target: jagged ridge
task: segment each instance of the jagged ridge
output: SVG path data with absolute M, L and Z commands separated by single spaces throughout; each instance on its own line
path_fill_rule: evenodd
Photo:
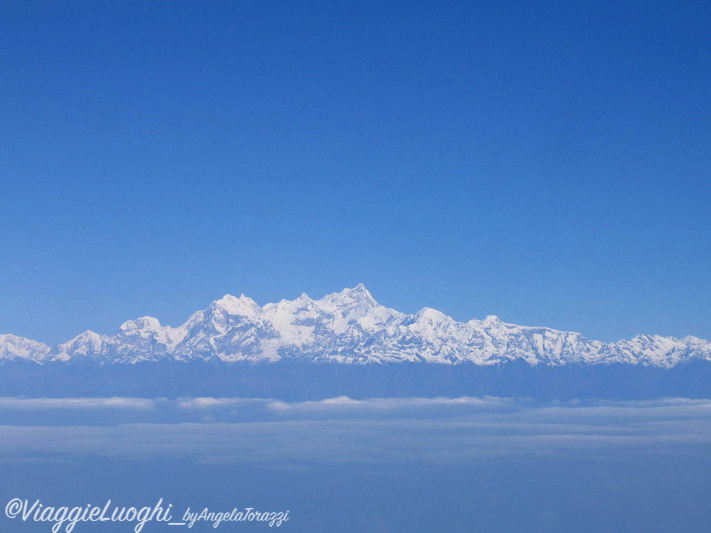
M 180 327 L 163 326 L 153 316 L 126 321 L 113 338 L 88 331 L 67 342 L 51 348 L 41 343 L 12 335 L 0 335 L 0 360 L 23 359 L 37 362 L 89 360 L 117 363 L 166 360 L 185 361 L 218 359 L 224 361 L 277 361 L 281 359 L 298 359 L 349 364 L 415 362 L 455 364 L 469 361 L 482 366 L 523 359 L 532 365 L 597 364 L 625 363 L 669 367 L 694 359 L 711 360 L 711 343 L 694 337 L 683 338 L 639 335 L 632 339 L 609 343 L 586 339 L 579 333 L 508 324 L 493 316 L 464 323 L 458 322 L 436 310 L 425 308 L 411 316 L 379 305 L 365 287 L 361 284 L 315 301 L 304 294 L 292 301 L 284 300 L 261 307 L 248 297 L 227 295 L 194 314 Z

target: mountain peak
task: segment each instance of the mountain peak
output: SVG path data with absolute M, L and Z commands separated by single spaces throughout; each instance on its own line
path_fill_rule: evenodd
M 503 323 L 499 317 L 495 315 L 487 315 L 485 319 L 483 320 L 483 324 L 489 326 L 497 326 L 502 324 Z
M 379 307 L 377 303 L 370 293 L 363 284 L 359 284 L 353 288 L 346 288 L 339 292 L 330 294 L 315 302 L 317 306 L 329 313 L 337 315 L 347 315 L 352 319 L 362 316 L 371 310 Z
M 452 318 L 437 310 L 429 307 L 423 307 L 413 316 L 416 322 L 431 324 L 429 325 L 449 323 L 453 322 Z
M 129 320 L 125 322 L 120 326 L 119 331 L 122 332 L 126 332 L 136 330 L 142 330 L 146 329 L 155 331 L 161 329 L 161 325 L 158 319 L 148 316 L 144 316 L 133 320 Z
M 262 311 L 261 307 L 253 300 L 242 293 L 239 298 L 227 293 L 221 298 L 212 302 L 210 307 L 214 308 L 218 308 L 225 311 L 230 315 L 238 315 L 247 316 L 253 318 Z
M 351 289 L 344 289 L 340 294 L 350 297 L 360 302 L 366 303 L 370 305 L 377 305 L 377 303 L 370 292 L 368 290 L 363 283 L 360 283 Z
M 40 342 L 10 334 L 2 334 L 0 337 L 0 359 L 4 358 L 11 359 L 17 358 L 38 361 L 43 360 L 50 351 L 50 347 Z

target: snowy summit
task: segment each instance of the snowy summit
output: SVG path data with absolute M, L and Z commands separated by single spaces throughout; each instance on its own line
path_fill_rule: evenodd
M 505 323 L 495 316 L 461 323 L 434 309 L 425 308 L 414 314 L 407 314 L 379 305 L 367 289 L 361 284 L 314 301 L 305 294 L 292 301 L 284 300 L 261 307 L 248 297 L 227 295 L 194 314 L 180 327 L 163 326 L 155 317 L 143 317 L 125 322 L 112 337 L 88 331 L 53 348 L 38 342 L 12 335 L 0 335 L 0 360 L 61 361 L 93 360 L 98 362 L 133 363 L 148 361 L 182 361 L 205 360 L 271 362 L 287 359 L 352 364 L 414 362 L 453 364 L 468 362 L 480 365 L 492 365 L 520 359 L 533 365 L 598 364 L 623 363 L 648 366 L 669 367 L 693 360 L 711 360 L 711 343 L 694 337 L 677 338 L 639 335 L 632 339 L 609 343 L 586 339 L 580 333 L 559 331 L 542 327 L 525 327 Z

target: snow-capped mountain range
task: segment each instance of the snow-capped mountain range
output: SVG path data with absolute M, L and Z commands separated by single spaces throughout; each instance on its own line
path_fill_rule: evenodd
M 314 301 L 305 294 L 292 301 L 284 300 L 261 307 L 248 297 L 227 295 L 194 314 L 180 327 L 163 326 L 154 317 L 143 317 L 125 322 L 113 337 L 89 331 L 53 348 L 39 342 L 12 335 L 0 335 L 0 361 L 27 360 L 36 362 L 93 360 L 98 362 L 133 363 L 148 361 L 187 361 L 202 360 L 270 362 L 288 359 L 352 364 L 414 362 L 453 364 L 468 362 L 486 366 L 520 359 L 533 365 L 598 364 L 622 363 L 669 367 L 692 360 L 711 360 L 711 342 L 692 337 L 682 338 L 639 335 L 630 340 L 607 343 L 587 339 L 578 333 L 559 331 L 542 327 L 527 327 L 504 323 L 497 316 L 461 323 L 431 308 L 425 308 L 414 314 L 406 314 L 379 305 L 362 284 Z

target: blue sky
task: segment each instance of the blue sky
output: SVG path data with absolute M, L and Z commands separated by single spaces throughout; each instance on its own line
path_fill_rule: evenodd
M 111 335 L 124 320 L 150 314 L 174 326 L 225 293 L 245 293 L 261 304 L 306 293 L 316 298 L 363 281 L 380 303 L 409 313 L 429 305 L 463 321 L 495 314 L 509 322 L 574 330 L 606 342 L 643 333 L 711 338 L 711 64 L 711 6 L 704 2 L 334 2 L 40 1 L 0 1 L 0 302 L 0 333 L 14 333 L 50 343 L 62 342 L 88 328 Z

